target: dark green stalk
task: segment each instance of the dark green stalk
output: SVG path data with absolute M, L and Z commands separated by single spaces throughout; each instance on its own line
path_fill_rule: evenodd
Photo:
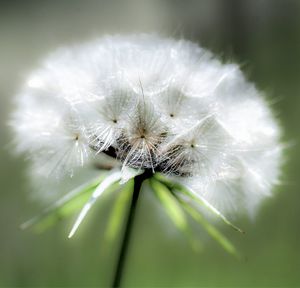
M 136 209 L 141 188 L 143 181 L 149 177 L 151 173 L 147 171 L 146 172 L 142 174 L 135 177 L 134 180 L 134 189 L 128 215 L 123 238 L 120 249 L 118 260 L 113 280 L 113 284 L 112 287 L 120 287 L 122 279 L 124 268 L 124 266 L 128 252 L 129 242 L 130 244 L 130 238 L 133 226 Z

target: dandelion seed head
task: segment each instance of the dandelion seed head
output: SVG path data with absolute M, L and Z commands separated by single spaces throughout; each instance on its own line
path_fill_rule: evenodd
M 16 135 L 15 142 L 18 151 L 27 154 L 35 167 L 46 176 L 59 175 L 72 175 L 86 169 L 87 163 L 94 163 L 104 153 L 117 159 L 116 165 L 127 171 L 131 168 L 141 170 L 150 168 L 153 172 L 160 172 L 188 186 L 217 208 L 226 213 L 233 213 L 245 211 L 252 215 L 264 197 L 271 195 L 272 186 L 278 183 L 282 151 L 280 141 L 280 129 L 269 107 L 260 92 L 246 80 L 238 66 L 232 63 L 224 64 L 208 51 L 188 41 L 165 38 L 146 35 L 108 36 L 89 43 L 60 49 L 45 60 L 39 69 L 31 74 L 25 86 L 16 99 L 16 107 L 11 122 Z

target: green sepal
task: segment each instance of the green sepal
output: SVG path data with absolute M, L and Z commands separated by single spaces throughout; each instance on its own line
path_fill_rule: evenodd
M 45 209 L 38 215 L 32 218 L 21 225 L 21 229 L 25 229 L 32 228 L 36 233 L 41 233 L 52 226 L 59 221 L 63 219 L 77 211 L 87 202 L 93 192 L 102 181 L 105 177 L 105 175 L 101 175 L 101 176 L 71 191 L 61 198 Z
M 192 206 L 184 201 L 185 200 L 180 200 L 181 203 L 184 208 L 189 215 L 204 228 L 209 235 L 217 242 L 229 253 L 239 258 L 240 257 L 236 249 L 232 243 L 214 226 L 210 224 L 200 212 Z
M 187 196 L 198 204 L 211 212 L 220 219 L 226 224 L 235 230 L 243 234 L 245 234 L 245 232 L 230 221 L 216 208 L 210 204 L 204 199 L 201 197 L 197 195 L 197 196 L 185 186 L 179 183 L 174 181 L 174 182 L 171 181 L 161 174 L 157 173 L 153 176 L 166 185 L 172 190 L 177 190 L 182 193 L 182 194 Z
M 118 194 L 110 214 L 109 218 L 105 232 L 104 237 L 107 243 L 111 243 L 111 241 L 114 241 L 119 234 L 119 233 L 121 229 L 124 218 L 127 215 L 126 212 L 128 208 L 128 204 L 130 199 L 131 199 L 133 191 L 134 180 L 132 179 L 127 182 L 125 186 L 120 189 L 120 191 L 117 191 Z
M 152 177 L 150 180 L 151 187 L 164 207 L 167 214 L 177 229 L 183 233 L 187 236 L 192 247 L 196 252 L 202 250 L 202 244 L 193 234 L 188 222 L 187 216 L 177 199 L 168 188 L 167 186 L 159 181 Z

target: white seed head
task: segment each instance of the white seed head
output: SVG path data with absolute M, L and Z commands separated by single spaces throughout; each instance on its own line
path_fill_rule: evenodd
M 188 41 L 163 38 L 153 35 L 134 35 L 130 36 L 110 36 L 85 44 L 59 50 L 45 60 L 41 67 L 29 77 L 27 84 L 16 99 L 16 109 L 11 120 L 16 136 L 17 151 L 29 153 L 31 160 L 45 175 L 58 174 L 73 174 L 76 167 L 86 168 L 86 163 L 96 161 L 100 153 L 106 153 L 118 159 L 123 168 L 149 169 L 163 173 L 185 184 L 225 213 L 246 212 L 253 213 L 264 197 L 270 195 L 273 184 L 278 183 L 281 159 L 280 130 L 266 102 L 254 85 L 246 81 L 238 66 L 234 64 L 223 64 L 209 52 Z

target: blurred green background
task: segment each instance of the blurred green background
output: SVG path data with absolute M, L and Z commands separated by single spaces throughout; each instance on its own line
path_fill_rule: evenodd
M 68 240 L 67 235 L 75 217 L 61 222 L 55 227 L 40 235 L 18 229 L 21 223 L 41 210 L 42 205 L 34 202 L 29 197 L 30 187 L 26 178 L 26 165 L 25 160 L 11 156 L 11 134 L 6 124 L 12 107 L 12 100 L 27 75 L 47 53 L 62 45 L 84 41 L 109 33 L 144 32 L 157 32 L 167 36 L 182 37 L 192 40 L 213 51 L 222 58 L 240 63 L 248 78 L 267 94 L 280 119 L 284 132 L 284 140 L 292 144 L 286 152 L 287 162 L 284 167 L 283 185 L 277 189 L 274 197 L 265 203 L 255 220 L 239 219 L 235 221 L 246 231 L 246 235 L 240 235 L 220 225 L 222 230 L 236 245 L 243 255 L 241 262 L 229 255 L 199 229 L 198 234 L 206 242 L 203 253 L 195 253 L 173 227 L 151 195 L 144 194 L 141 201 L 135 226 L 123 283 L 127 287 L 300 287 L 300 192 L 300 179 L 298 175 L 300 167 L 299 137 L 300 107 L 300 1 L 252 0 L 220 0 L 194 1 L 154 0 L 98 1 L 92 0 L 14 1 L 0 1 L 0 163 L 0 287 L 104 287 L 110 285 L 118 243 L 104 243 L 103 233 L 113 198 L 105 198 L 97 207 L 74 239 Z

